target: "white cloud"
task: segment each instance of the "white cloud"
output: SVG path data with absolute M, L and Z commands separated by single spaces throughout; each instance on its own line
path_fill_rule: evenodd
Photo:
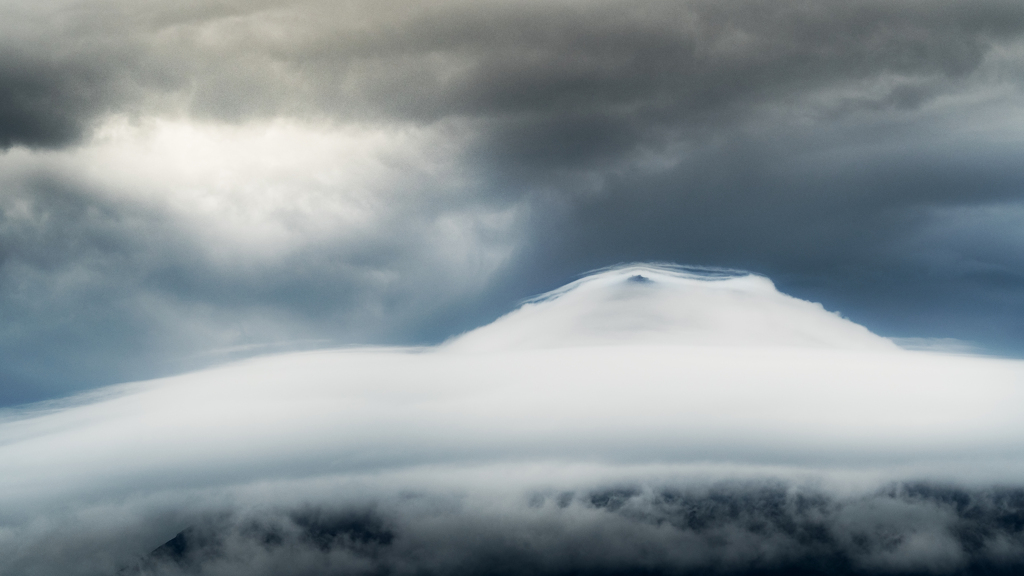
M 431 207 L 445 202 L 452 207 L 476 185 L 459 162 L 466 137 L 453 125 L 422 127 L 398 125 L 318 125 L 279 120 L 238 125 L 152 118 L 133 122 L 123 117 L 111 117 L 98 127 L 92 139 L 78 147 L 53 151 L 16 150 L 3 156 L 0 170 L 12 188 L 33 174 L 51 173 L 73 181 L 96 200 L 160 213 L 161 221 L 213 250 L 228 252 L 220 265 L 234 258 L 277 260 L 312 243 L 361 239 L 401 212 L 402 217 L 429 220 L 446 211 Z
M 479 296 L 522 244 L 522 223 L 530 215 L 524 204 L 514 202 L 483 201 L 476 194 L 481 183 L 464 162 L 467 135 L 454 123 L 431 125 L 312 124 L 287 119 L 235 125 L 182 119 L 131 120 L 112 116 L 84 144 L 59 150 L 15 148 L 0 156 L 0 238 L 4 238 L 1 308 L 7 319 L 9 349 L 33 347 L 18 354 L 21 371 L 34 363 L 25 354 L 45 355 L 32 341 L 53 341 L 56 332 L 73 341 L 81 329 L 97 333 L 71 354 L 96 357 L 102 372 L 139 361 L 141 374 L 153 375 L 195 366 L 198 356 L 214 349 L 280 344 L 294 341 L 356 342 L 439 339 L 442 335 L 408 335 L 413 327 L 467 299 Z M 125 334 L 137 351 L 89 350 L 88 343 Z M 82 386 L 69 374 L 57 379 L 67 387 L 52 398 Z M 43 375 L 58 365 L 47 360 L 36 370 Z M 106 375 L 100 382 L 139 377 Z

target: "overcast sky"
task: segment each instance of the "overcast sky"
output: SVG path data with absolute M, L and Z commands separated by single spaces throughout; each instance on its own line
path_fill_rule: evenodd
M 886 337 L 945 339 L 988 353 L 1024 357 L 1024 3 L 1016 1 L 821 0 L 726 1 L 325 1 L 8 0 L 0 12 L 0 405 L 59 397 L 90 387 L 169 374 L 263 352 L 353 344 L 433 343 L 485 323 L 514 308 L 521 299 L 555 288 L 595 268 L 631 261 L 663 261 L 751 270 L 770 277 L 783 292 L 818 302 Z

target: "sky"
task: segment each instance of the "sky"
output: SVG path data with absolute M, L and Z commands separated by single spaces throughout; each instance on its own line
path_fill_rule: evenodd
M 9 406 L 64 396 L 103 385 L 174 374 L 256 354 L 347 345 L 431 345 L 491 321 L 532 297 L 619 262 L 653 261 L 748 270 L 769 277 L 787 294 L 817 302 L 886 337 L 1019 358 L 1023 347 L 1021 144 L 1024 7 L 1013 1 L 652 1 L 640 6 L 625 1 L 273 1 L 219 2 L 12 0 L 0 9 L 0 404 Z

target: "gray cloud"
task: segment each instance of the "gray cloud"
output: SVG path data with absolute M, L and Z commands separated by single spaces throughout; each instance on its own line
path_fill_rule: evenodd
M 661 129 L 670 134 L 683 123 L 722 122 L 770 103 L 794 104 L 815 91 L 849 90 L 831 97 L 824 111 L 857 108 L 915 108 L 940 94 L 972 89 L 963 82 L 980 67 L 993 48 L 1013 41 L 1024 28 L 1024 12 L 1013 2 L 986 2 L 967 9 L 934 2 L 893 3 L 862 1 L 825 6 L 790 1 L 766 6 L 750 2 L 654 2 L 638 8 L 613 1 L 584 5 L 568 2 L 509 6 L 473 3 L 365 3 L 269 2 L 209 7 L 204 5 L 146 6 L 115 2 L 94 9 L 72 3 L 22 8 L 8 63 L 6 143 L 54 144 L 80 132 L 94 116 L 112 111 L 150 111 L 176 104 L 196 114 L 236 120 L 255 115 L 308 114 L 339 118 L 430 121 L 453 115 L 495 120 L 494 139 L 516 149 L 517 134 L 526 156 L 548 139 L 529 133 L 546 132 L 572 137 L 563 127 L 578 123 L 582 141 L 568 140 L 570 156 L 581 153 L 589 140 L 600 150 L 655 144 Z M 501 163 L 517 159 L 506 150 Z

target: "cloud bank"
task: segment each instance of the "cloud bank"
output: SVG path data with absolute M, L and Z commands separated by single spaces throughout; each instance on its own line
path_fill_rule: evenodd
M 0 571 L 22 574 L 163 574 L 498 573 L 515 574 L 714 573 L 984 573 L 1018 570 L 1024 559 L 1021 487 L 1024 367 L 1019 361 L 905 350 L 820 306 L 781 294 L 767 278 L 731 272 L 641 265 L 609 269 L 526 303 L 508 316 L 435 347 L 327 350 L 263 357 L 181 376 L 102 389 L 76 399 L 9 411 L 1 424 Z

